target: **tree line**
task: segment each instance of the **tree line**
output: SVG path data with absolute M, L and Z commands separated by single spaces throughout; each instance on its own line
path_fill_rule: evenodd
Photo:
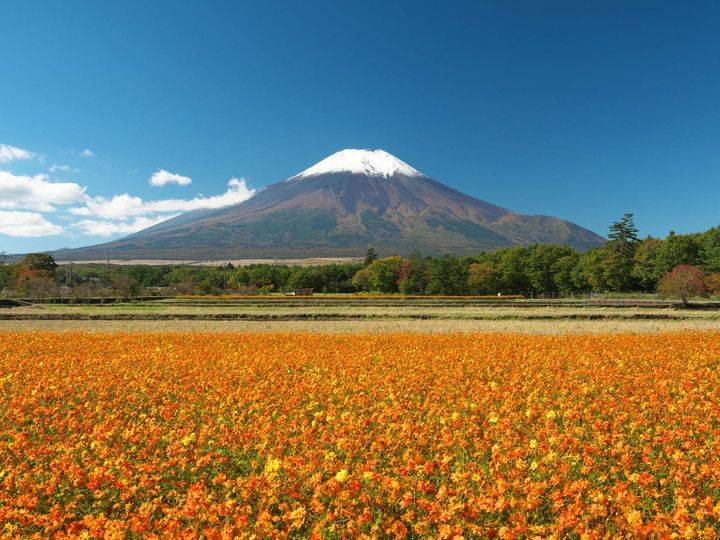
M 0 291 L 9 296 L 47 297 L 56 296 L 137 296 L 143 294 L 215 294 L 227 292 L 254 293 L 286 292 L 308 288 L 325 293 L 365 292 L 449 295 L 468 295 L 521 294 L 528 297 L 552 297 L 600 293 L 663 292 L 684 297 L 720 292 L 720 226 L 698 234 L 670 234 L 665 239 L 651 238 L 640 239 L 631 213 L 612 224 L 605 245 L 584 253 L 559 245 L 538 245 L 500 249 L 465 257 L 412 255 L 379 258 L 371 247 L 364 261 L 305 267 L 276 264 L 255 264 L 237 267 L 231 265 L 211 267 L 180 265 L 173 266 L 57 265 L 49 254 L 30 254 L 12 265 L 0 257 Z

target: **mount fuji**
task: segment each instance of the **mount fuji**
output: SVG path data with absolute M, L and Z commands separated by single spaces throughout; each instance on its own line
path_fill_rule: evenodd
M 605 240 L 596 233 L 564 220 L 544 215 L 523 215 L 464 194 L 428 177 L 406 163 L 382 150 L 363 150 L 347 149 L 335 153 L 302 172 L 258 191 L 253 197 L 239 204 L 219 209 L 193 211 L 176 217 L 122 239 L 93 246 L 55 252 L 59 258 L 80 260 L 103 259 L 189 259 L 202 260 L 282 257 L 287 258 L 361 256 L 371 245 L 381 254 L 408 254 L 415 251 L 428 254 L 470 254 L 502 247 L 540 243 L 564 244 L 579 249 L 587 249 L 601 244 Z

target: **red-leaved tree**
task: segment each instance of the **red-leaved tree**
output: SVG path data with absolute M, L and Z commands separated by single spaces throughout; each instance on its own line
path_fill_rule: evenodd
M 667 296 L 680 298 L 682 302 L 683 306 L 687 306 L 688 299 L 694 296 L 704 296 L 707 292 L 705 278 L 701 270 L 695 266 L 686 264 L 677 266 L 672 270 L 663 276 L 659 282 L 657 288 L 660 293 Z

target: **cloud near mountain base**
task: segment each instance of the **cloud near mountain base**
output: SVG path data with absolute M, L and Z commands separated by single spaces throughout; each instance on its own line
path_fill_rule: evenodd
M 39 213 L 19 211 L 0 211 L 0 234 L 3 234 L 14 237 L 37 237 L 57 235 L 64 233 L 65 229 L 46 220 L 43 215 Z
M 206 209 L 214 209 L 237 204 L 249 199 L 256 191 L 248 187 L 245 179 L 231 178 L 228 183 L 228 188 L 223 194 L 207 197 L 199 196 L 192 199 L 167 199 L 144 201 L 139 197 L 126 194 L 117 195 L 110 198 L 100 197 L 87 197 L 84 206 L 70 208 L 69 213 L 80 216 L 90 216 L 112 220 L 127 220 L 129 217 L 188 212 L 193 210 Z
M 82 202 L 86 198 L 85 189 L 76 183 L 70 182 L 52 182 L 46 174 L 38 174 L 33 176 L 17 175 L 7 171 L 0 171 L 0 208 L 11 208 L 29 209 L 44 212 L 50 212 L 54 210 L 56 205 L 68 205 Z
M 140 197 L 126 193 L 109 197 L 91 196 L 86 193 L 86 188 L 74 182 L 55 182 L 46 174 L 20 175 L 7 171 L 0 171 L 0 235 L 19 237 L 38 237 L 64 234 L 106 237 L 133 233 L 189 211 L 203 209 L 215 209 L 238 204 L 252 197 L 256 190 L 249 188 L 245 179 L 232 178 L 228 182 L 227 190 L 221 194 L 209 196 L 199 196 L 189 199 L 161 199 L 145 201 Z M 52 222 L 62 218 L 70 222 L 62 226 Z M 54 213 L 53 219 L 42 215 Z M 77 217 L 85 217 L 77 222 Z
M 116 222 L 105 220 L 81 220 L 73 225 L 84 235 L 106 237 L 123 234 L 131 234 L 155 225 L 176 216 L 176 214 L 150 218 L 141 216 L 127 222 Z

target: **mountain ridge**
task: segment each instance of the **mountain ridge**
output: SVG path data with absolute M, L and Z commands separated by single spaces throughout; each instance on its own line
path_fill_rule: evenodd
M 57 252 L 60 256 L 81 259 L 125 258 L 182 259 L 348 256 L 359 256 L 371 245 L 381 254 L 408 254 L 414 251 L 430 254 L 448 253 L 460 255 L 515 245 L 538 243 L 555 243 L 585 249 L 599 245 L 604 239 L 595 233 L 570 222 L 549 216 L 521 214 L 463 193 L 428 177 L 401 160 L 382 150 L 360 150 L 348 149 L 335 153 L 300 173 L 261 189 L 251 198 L 237 205 L 211 210 L 199 210 L 181 215 L 124 238 L 98 245 Z

